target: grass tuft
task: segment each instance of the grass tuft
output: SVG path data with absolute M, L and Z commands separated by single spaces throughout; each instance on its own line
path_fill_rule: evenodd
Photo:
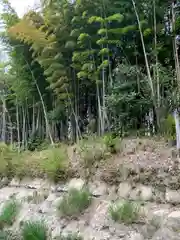
M 46 157 L 45 161 L 42 161 L 41 166 L 42 170 L 47 177 L 51 180 L 56 181 L 54 182 L 58 181 L 58 180 L 66 177 L 66 175 L 68 164 L 68 155 L 66 149 L 67 148 L 53 148 L 49 151 L 47 153 L 47 159 Z
M 29 222 L 25 222 L 23 225 L 21 235 L 22 233 L 22 239 L 25 240 L 47 240 L 48 236 L 48 230 L 45 224 L 43 223 L 45 222 L 37 221 L 35 222 L 31 221 L 27 221 Z
M 87 208 L 88 208 L 91 203 L 92 198 L 88 190 L 84 189 L 79 190 L 75 189 L 71 189 L 68 193 L 68 194 L 63 197 L 59 204 L 58 209 L 61 215 L 66 216 L 75 216 L 81 213 Z
M 3 226 L 9 226 L 13 225 L 14 222 L 19 211 L 19 208 L 20 206 L 18 202 L 14 200 L 10 200 L 6 202 L 3 207 L 2 211 L 0 215 L 0 225 L 1 229 L 5 227 Z
M 112 219 L 117 222 L 122 222 L 126 224 L 130 224 L 134 222 L 138 219 L 139 215 L 139 206 L 136 204 L 125 200 L 125 201 L 117 203 L 112 204 L 109 209 L 109 212 Z

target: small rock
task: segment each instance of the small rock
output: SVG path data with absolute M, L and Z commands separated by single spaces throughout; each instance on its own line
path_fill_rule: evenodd
M 130 194 L 130 199 L 134 200 L 137 201 L 135 200 L 140 200 L 140 198 L 141 190 L 138 188 L 136 188 L 132 190 Z
M 97 197 L 102 196 L 107 194 L 108 190 L 107 186 L 106 184 L 101 182 L 96 182 L 98 183 L 93 183 L 91 184 L 90 182 L 89 187 L 89 189 L 93 196 Z
M 174 231 L 179 231 L 180 227 L 180 211 L 172 211 L 174 212 L 170 213 L 165 221 L 165 226 L 167 226 L 167 227 L 172 229 Z
M 118 196 L 124 198 L 125 198 L 129 197 L 132 187 L 128 182 L 123 182 L 121 183 L 120 184 L 118 190 Z
M 46 201 L 41 204 L 38 212 L 41 213 L 45 214 L 43 213 L 49 213 L 51 209 L 51 205 L 50 202 Z
M 52 207 L 57 208 L 63 197 L 62 196 L 60 197 L 55 199 L 52 203 Z
M 52 190 L 53 193 L 57 192 L 61 193 L 68 192 L 68 187 L 64 185 L 60 185 L 58 186 L 57 186 L 53 189 L 55 190 Z
M 127 237 L 126 240 L 144 240 L 144 238 L 140 233 L 136 233 L 134 232 L 130 234 L 131 235 Z
M 154 227 L 156 226 L 149 224 L 145 224 L 147 225 L 142 226 L 141 232 L 145 238 L 146 239 L 151 239 L 156 231 L 157 231 L 157 227 Z
M 72 189 L 73 188 L 79 190 L 81 190 L 85 185 L 85 181 L 80 178 L 78 179 L 79 178 L 74 178 L 72 179 L 71 179 L 68 185 L 68 190 Z
M 27 177 L 23 179 L 22 180 L 20 183 L 21 186 L 32 189 L 37 189 L 42 188 L 40 187 L 44 184 L 44 180 L 42 179 L 37 178 L 32 180 L 32 179 Z
M 47 197 L 46 201 L 53 202 L 55 200 L 56 200 L 57 197 L 56 194 L 52 193 L 50 195 L 49 193 L 48 199 Z
M 129 230 L 129 227 L 123 224 L 118 223 L 120 222 L 116 223 L 118 222 L 113 222 L 109 227 L 109 231 L 113 237 L 113 239 L 112 237 L 113 240 L 115 235 L 118 239 L 120 238 L 124 239 L 128 234 Z
M 9 179 L 6 177 L 5 177 L 1 179 L 0 184 L 0 188 L 1 188 L 8 185 L 9 183 Z
M 165 209 L 159 209 L 161 210 L 157 210 L 152 213 L 151 224 L 154 226 L 158 227 L 158 228 L 163 224 L 164 220 L 168 214 L 169 212 L 169 210 Z
M 165 193 L 156 189 L 154 189 L 154 191 L 153 200 L 158 203 L 165 203 L 166 202 L 165 199 Z
M 166 191 L 165 198 L 168 203 L 172 203 L 175 204 L 180 203 L 180 192 L 179 191 L 171 190 L 167 189 Z
M 16 187 L 20 186 L 20 180 L 16 178 L 13 178 L 9 185 L 9 186 Z
M 167 228 L 162 228 L 160 229 L 156 232 L 151 240 L 179 240 L 180 238 L 179 234 L 177 232 L 175 233 L 169 229 Z
M 150 201 L 152 199 L 153 195 L 152 188 L 148 186 L 141 186 L 140 189 L 140 199 L 144 201 Z

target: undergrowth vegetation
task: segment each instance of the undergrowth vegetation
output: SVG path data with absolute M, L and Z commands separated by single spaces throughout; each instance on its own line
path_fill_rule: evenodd
M 13 200 L 8 200 L 4 205 L 1 212 L 0 217 L 0 228 L 2 229 L 6 226 L 11 226 L 14 222 L 15 221 L 17 216 L 20 209 L 20 203 L 19 203 L 15 200 L 11 199 Z
M 127 200 L 123 200 L 125 201 L 115 203 L 110 206 L 109 208 L 109 212 L 112 219 L 113 220 L 116 222 L 122 222 L 126 224 L 130 224 L 134 222 L 138 219 L 139 215 L 139 208 L 138 204 L 133 203 Z
M 21 179 L 25 176 L 35 178 L 37 177 L 42 178 L 47 178 L 55 182 L 59 180 L 63 180 L 67 178 L 70 164 L 68 153 L 68 145 L 62 144 L 55 145 L 54 147 L 49 147 L 40 151 L 26 151 L 18 152 L 16 148 L 13 149 L 12 146 L 8 146 L 2 142 L 0 145 L 0 177 L 17 177 Z M 94 164 L 106 159 L 112 155 L 110 154 L 117 153 L 121 148 L 121 140 L 113 137 L 112 135 L 108 135 L 103 137 L 92 136 L 85 139 L 81 140 L 77 146 L 77 153 L 80 157 L 80 164 L 86 169 L 90 169 Z
M 32 221 L 28 221 L 23 224 L 22 231 L 21 230 L 22 234 L 22 239 L 25 240 L 47 240 L 48 236 L 48 230 L 44 222 L 38 221 L 34 222 Z
M 70 189 L 67 195 L 63 196 L 63 199 L 60 201 L 58 206 L 58 210 L 62 216 L 66 216 L 71 217 L 81 214 L 86 208 L 88 208 L 91 203 L 92 198 L 89 191 L 86 189 L 76 190 L 78 189 Z
M 112 134 L 108 134 L 103 137 L 92 136 L 87 138 L 80 141 L 78 148 L 78 152 L 81 158 L 81 163 L 82 163 L 84 167 L 88 168 L 92 166 L 93 164 L 102 160 L 104 160 L 109 157 L 111 156 L 109 155 L 119 152 L 121 149 L 121 140 L 112 136 Z
M 51 147 L 45 150 L 38 152 L 34 152 L 34 153 L 26 151 L 19 153 L 4 144 L 0 146 L 1 161 L 0 162 L 0 176 L 2 177 L 7 176 L 11 178 L 15 176 L 21 179 L 25 176 L 32 177 L 46 177 L 51 180 L 56 181 L 60 179 L 65 178 L 68 167 L 69 161 L 67 151 L 67 147 L 64 146 L 56 148 Z

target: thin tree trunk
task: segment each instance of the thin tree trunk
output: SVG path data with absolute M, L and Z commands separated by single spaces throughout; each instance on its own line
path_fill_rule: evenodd
M 2 99 L 3 107 L 2 105 L 3 109 L 3 114 L 2 129 L 2 133 L 1 138 L 2 142 L 4 142 L 5 144 L 6 140 L 6 102 L 4 94 L 3 93 Z
M 39 87 L 32 71 L 27 61 L 28 66 L 32 76 L 32 78 L 34 81 L 39 95 L 43 109 L 44 116 L 45 120 L 46 126 L 50 140 L 52 145 L 54 146 L 54 142 L 51 134 L 50 127 L 49 123 L 46 109 L 42 95 Z
M 17 130 L 17 134 L 18 146 L 18 150 L 20 153 L 20 135 L 19 120 L 19 111 L 18 102 L 16 98 L 16 118 Z
M 34 98 L 33 101 L 33 111 L 32 116 L 33 114 L 32 119 L 32 133 L 34 133 L 36 128 L 35 123 L 35 111 Z
M 157 44 L 157 29 L 156 12 L 156 0 L 153 0 L 154 19 L 154 37 L 155 53 L 155 67 L 156 69 L 155 74 L 157 86 L 157 108 L 156 112 L 157 122 L 158 127 L 160 127 L 160 109 L 161 105 L 160 98 L 160 81 L 159 74 L 158 61 Z
M 22 107 L 22 113 L 23 119 L 22 123 L 23 121 L 22 132 L 22 147 L 24 151 L 25 148 L 25 142 L 26 128 L 25 130 L 26 124 L 26 117 L 24 107 Z
M 154 91 L 153 80 L 151 76 L 149 63 L 148 60 L 146 51 L 145 46 L 142 30 L 139 16 L 137 10 L 136 5 L 134 0 L 132 0 L 132 5 L 133 3 L 134 10 L 138 24 L 141 40 L 143 51 L 144 56 L 145 60 L 146 69 L 148 78 L 148 83 L 150 87 L 151 91 L 151 96 L 155 111 L 156 116 L 156 120 L 158 116 L 158 111 L 157 106 L 155 93 Z M 158 121 L 156 123 L 158 126 Z
M 179 117 L 178 111 L 180 96 L 180 69 L 178 53 L 177 48 L 176 40 L 176 36 L 173 36 L 173 50 L 175 63 L 176 74 L 177 84 L 177 95 L 176 104 L 176 108 L 175 108 L 173 113 L 176 127 L 176 136 L 177 148 L 179 155 L 180 153 L 180 134 Z M 174 7 L 174 3 L 172 3 L 172 25 L 173 35 L 175 34 L 175 18 Z

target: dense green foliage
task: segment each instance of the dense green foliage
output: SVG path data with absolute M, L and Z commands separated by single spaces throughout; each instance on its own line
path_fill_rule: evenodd
M 14 200 L 9 200 L 11 201 L 6 202 L 3 207 L 2 211 L 0 215 L 0 225 L 1 229 L 5 227 L 3 226 L 9 226 L 13 225 L 14 222 L 19 211 L 19 203 Z
M 78 0 L 72 1 L 64 0 L 42 1 L 41 13 L 30 11 L 20 20 L 7 0 L 1 0 L 3 11 L 1 18 L 5 30 L 0 36 L 9 54 L 9 61 L 1 66 L 0 89 L 2 93 L 2 140 L 12 142 L 17 141 L 22 149 L 27 148 L 33 150 L 46 139 L 50 139 L 52 144 L 56 140 L 70 140 L 74 141 L 81 138 L 83 134 L 94 133 L 101 135 L 108 131 L 112 131 L 119 135 L 123 135 L 131 130 L 147 129 L 147 118 L 152 111 L 152 121 L 156 131 L 161 131 L 164 120 L 178 104 L 180 71 L 178 69 L 178 45 L 178 38 L 180 30 L 178 4 L 160 0 L 149 0 L 143 1 L 125 0 Z

